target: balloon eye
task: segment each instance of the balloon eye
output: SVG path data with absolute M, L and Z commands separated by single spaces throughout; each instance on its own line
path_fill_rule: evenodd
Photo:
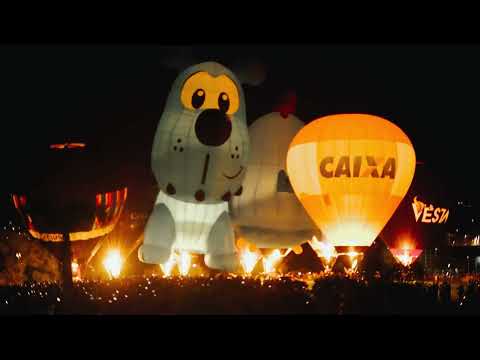
M 226 113 L 228 110 L 230 106 L 230 101 L 228 95 L 224 92 L 222 92 L 219 96 L 218 101 L 219 109 L 224 113 Z
M 193 94 L 191 104 L 192 102 L 192 107 L 196 109 L 200 108 L 204 103 L 205 99 L 205 91 L 202 89 L 197 89 Z

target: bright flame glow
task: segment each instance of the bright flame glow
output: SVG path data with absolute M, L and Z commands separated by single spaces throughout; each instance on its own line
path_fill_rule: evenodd
M 181 251 L 179 255 L 177 257 L 177 262 L 179 271 L 182 276 L 184 276 L 188 275 L 189 269 L 190 271 L 191 261 L 191 256 L 188 252 L 184 251 Z
M 239 251 L 239 258 L 240 262 L 245 274 L 251 274 L 257 263 L 263 255 L 259 251 L 254 244 L 250 244 L 246 241 L 240 237 L 237 242 L 237 247 Z
M 289 249 L 282 255 L 280 250 L 276 248 L 273 252 L 266 256 L 263 256 L 262 260 L 263 264 L 264 272 L 267 273 L 271 273 L 275 272 L 276 267 L 278 266 L 282 259 L 283 258 L 287 256 L 292 250 L 293 249 Z
M 361 253 L 356 252 L 352 250 L 348 250 L 350 251 L 345 254 L 348 255 L 350 260 L 350 268 L 345 268 L 345 272 L 350 275 L 356 273 L 358 264 L 358 257 L 362 255 Z
M 325 270 L 325 272 L 329 272 L 333 266 L 335 262 L 338 255 L 336 251 L 334 246 L 330 243 L 326 241 L 319 241 L 314 235 L 311 240 L 308 241 L 309 244 L 323 263 Z
M 120 251 L 117 249 L 111 249 L 107 254 L 104 261 L 103 260 L 103 264 L 106 270 L 111 278 L 118 278 L 121 272 L 121 269 L 123 264 L 123 260 L 121 256 Z
M 419 249 L 415 249 L 408 243 L 404 243 L 401 248 L 391 249 L 390 250 L 394 256 L 403 266 L 407 267 L 411 265 L 418 257 L 422 252 L 423 251 Z
M 176 264 L 176 257 L 174 253 L 173 252 L 170 256 L 170 257 L 166 263 L 162 264 L 160 264 L 161 269 L 164 274 L 164 276 L 170 276 Z
M 401 264 L 406 267 L 410 265 L 413 261 L 413 260 L 412 256 L 408 253 L 408 250 L 404 250 L 403 253 L 397 256 L 398 262 L 399 260 Z
M 76 259 L 75 259 L 73 260 L 72 261 L 71 266 L 73 278 L 75 280 L 80 280 L 80 276 L 79 265 Z
M 163 264 L 159 264 L 165 277 L 171 276 L 173 270 L 176 265 L 181 276 L 187 276 L 192 265 L 192 255 L 185 251 L 181 251 L 180 253 L 173 252 L 170 256 L 167 262 Z M 195 268 L 195 263 L 194 266 Z
M 261 256 L 258 252 L 254 251 L 250 251 L 249 249 L 245 249 L 241 251 L 240 256 L 240 261 L 245 273 L 250 275 L 259 260 L 260 260 Z
M 477 235 L 473 240 L 472 243 L 473 246 L 479 246 L 480 244 L 480 236 Z

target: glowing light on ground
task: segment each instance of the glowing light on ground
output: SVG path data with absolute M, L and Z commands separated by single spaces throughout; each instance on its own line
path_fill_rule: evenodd
M 264 256 L 263 257 L 262 259 L 264 271 L 266 273 L 273 273 L 276 271 L 276 267 L 280 264 L 281 260 L 289 254 L 292 250 L 293 249 L 288 249 L 283 255 L 279 249 L 276 249 L 268 255 Z
M 414 249 L 412 245 L 409 243 L 404 243 L 401 248 L 396 248 L 390 249 L 390 250 L 396 259 L 405 267 L 407 267 L 411 265 L 418 257 L 422 252 L 422 250 L 420 249 Z
M 480 236 L 478 235 L 473 239 L 472 244 L 472 246 L 479 246 L 480 244 Z
M 176 257 L 174 253 L 172 253 L 169 259 L 166 263 L 162 264 L 160 264 L 160 269 L 161 267 L 162 271 L 166 277 L 170 276 L 176 264 Z
M 256 265 L 262 256 L 261 252 L 258 250 L 254 244 L 250 244 L 246 241 L 240 237 L 237 242 L 237 247 L 239 251 L 239 260 L 243 270 L 246 275 L 250 275 L 253 271 Z
M 260 259 L 261 258 L 261 254 L 259 252 L 255 251 L 251 251 L 248 249 L 243 249 L 240 253 L 240 262 L 244 271 L 247 275 L 251 274 L 257 263 Z
M 332 244 L 327 241 L 319 241 L 314 235 L 311 240 L 308 241 L 309 244 L 321 261 L 325 269 L 326 273 L 330 272 L 338 256 L 337 252 Z
M 118 278 L 120 275 L 123 263 L 123 260 L 120 251 L 117 249 L 113 249 L 109 250 L 103 262 L 103 264 L 107 272 L 111 278 Z
M 186 251 L 182 251 L 178 253 L 174 251 L 170 256 L 169 260 L 165 264 L 160 264 L 160 269 L 161 267 L 163 274 L 164 272 L 164 277 L 168 277 L 172 275 L 174 269 L 177 267 L 178 271 L 181 276 L 187 276 L 191 268 L 197 266 L 194 264 L 192 265 L 192 255 Z
M 81 280 L 80 273 L 79 265 L 77 260 L 75 259 L 73 260 L 72 261 L 71 266 L 73 279 L 74 281 L 78 281 Z
M 348 255 L 348 256 L 350 260 L 350 268 L 345 268 L 345 272 L 349 275 L 352 275 L 356 273 L 357 271 L 358 262 L 359 258 L 362 254 L 354 251 L 352 250 L 351 250 L 345 254 Z
M 177 257 L 177 262 L 179 271 L 182 276 L 187 276 L 191 266 L 191 260 L 192 260 L 191 256 L 188 252 L 182 251 L 181 251 L 179 255 Z

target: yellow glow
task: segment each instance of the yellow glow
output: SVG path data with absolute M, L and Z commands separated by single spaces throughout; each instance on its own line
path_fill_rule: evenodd
M 237 239 L 237 247 L 239 251 L 239 258 L 240 262 L 245 274 L 251 274 L 251 273 L 262 256 L 260 251 L 256 247 L 253 243 L 252 245 L 242 238 Z
M 480 245 L 480 236 L 477 235 L 473 240 L 472 243 L 473 246 L 477 246 Z
M 251 274 L 255 266 L 262 256 L 262 255 L 255 245 L 249 243 L 242 238 L 237 240 L 237 246 L 239 254 L 240 262 L 242 266 L 243 270 L 247 275 Z
M 358 262 L 358 259 L 354 258 L 356 259 L 353 259 L 351 267 L 351 271 L 354 272 L 356 271 Z
M 397 255 L 397 258 L 403 266 L 407 267 L 408 266 L 413 262 L 413 258 L 409 253 L 408 249 L 403 249 L 403 252 L 399 255 Z
M 328 230 L 328 241 L 337 246 L 371 246 L 372 238 L 375 239 L 376 235 L 373 229 L 368 228 L 365 223 L 359 222 L 344 222 L 346 223 L 337 224 L 333 226 L 327 226 Z
M 159 265 L 165 277 L 171 276 L 173 269 L 177 266 L 179 274 L 182 276 L 187 276 L 192 266 L 192 255 L 184 250 L 179 253 L 173 251 L 167 262 Z M 194 263 L 192 267 L 197 267 Z
M 356 258 L 362 253 L 360 253 L 350 250 L 347 254 L 350 258 L 351 261 L 354 261 L 352 260 Z
M 103 264 L 106 270 L 111 278 L 118 278 L 120 275 L 123 263 L 123 259 L 122 258 L 119 250 L 117 249 L 112 249 L 110 250 L 109 250 L 103 262 Z
M 330 271 L 334 264 L 338 255 L 333 245 L 326 241 L 319 241 L 314 235 L 311 240 L 308 241 L 309 244 L 323 263 L 326 273 Z
M 276 271 L 276 267 L 281 263 L 282 258 L 286 257 L 292 250 L 293 249 L 288 249 L 283 255 L 279 249 L 275 249 L 273 252 L 266 256 L 263 256 L 262 260 L 263 264 L 264 272 L 267 273 L 272 273 Z
M 398 262 L 399 261 L 403 266 L 407 267 L 411 265 L 415 261 L 422 251 L 419 249 L 415 249 L 415 242 L 411 240 L 408 236 L 404 236 L 401 240 L 397 248 L 391 248 L 390 250 Z
M 191 256 L 188 252 L 184 251 L 181 251 L 179 255 L 177 257 L 177 262 L 179 271 L 182 276 L 187 276 L 191 266 Z
M 181 91 L 181 101 L 184 107 L 193 110 L 192 101 L 193 94 L 198 90 L 204 90 L 197 93 L 201 96 L 204 96 L 204 101 L 199 109 L 219 109 L 219 105 L 218 101 L 221 94 L 223 93 L 227 94 L 221 96 L 224 101 L 228 97 L 230 105 L 226 113 L 230 115 L 236 113 L 239 107 L 239 92 L 234 82 L 227 75 L 221 75 L 215 78 L 205 71 L 201 71 L 194 74 L 187 79 L 184 84 Z
M 50 149 L 62 149 L 69 148 L 67 149 L 78 148 L 83 148 L 87 145 L 84 143 L 65 143 L 63 144 L 52 144 L 50 145 Z
M 395 248 L 389 249 L 394 256 L 403 266 L 407 267 L 411 265 L 418 257 L 423 251 L 419 249 L 415 249 L 411 242 L 405 240 L 399 248 Z
M 72 275 L 74 280 L 80 280 L 80 276 L 79 265 L 76 259 L 73 259 L 71 265 L 72 271 Z
M 257 263 L 261 257 L 261 256 L 258 252 L 252 251 L 248 249 L 244 249 L 240 254 L 240 261 L 245 273 L 247 274 L 251 274 Z
M 176 264 L 176 257 L 174 253 L 172 253 L 170 257 L 166 263 L 162 264 L 160 264 L 160 267 L 165 276 L 170 276 Z
M 343 114 L 324 117 L 311 122 L 299 131 L 290 145 L 287 155 L 287 171 L 294 191 L 307 212 L 333 246 L 370 246 L 393 214 L 407 192 L 413 178 L 416 161 L 414 148 L 405 133 L 394 124 L 380 117 L 362 114 Z
M 350 260 L 350 268 L 345 268 L 345 272 L 348 274 L 352 275 L 352 274 L 356 273 L 358 264 L 358 258 L 363 254 L 354 251 L 351 249 L 344 255 L 348 255 L 348 256 Z

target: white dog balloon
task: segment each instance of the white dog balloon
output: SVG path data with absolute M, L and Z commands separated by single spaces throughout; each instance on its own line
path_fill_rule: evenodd
M 205 262 L 208 267 L 220 270 L 232 271 L 238 266 L 232 226 L 228 210 L 228 202 L 232 196 L 241 194 L 246 165 L 248 160 L 249 144 L 244 97 L 241 85 L 233 73 L 220 64 L 213 62 L 206 62 L 188 68 L 178 76 L 173 85 L 155 135 L 152 153 L 152 168 L 160 189 L 154 208 L 146 227 L 144 241 L 138 252 L 139 258 L 143 263 L 160 264 L 167 262 L 173 250 L 178 250 L 205 255 Z

